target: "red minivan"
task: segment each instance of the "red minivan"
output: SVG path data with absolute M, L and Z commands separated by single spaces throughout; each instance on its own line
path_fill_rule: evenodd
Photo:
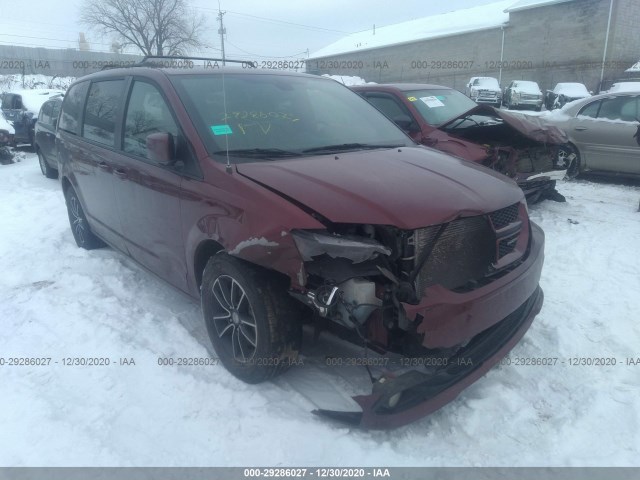
M 204 320 L 217 357 L 233 375 L 251 384 L 267 380 L 297 362 L 304 322 L 327 328 L 366 348 L 409 360 L 401 368 L 377 370 L 371 393 L 353 398 L 361 408 L 351 412 L 316 410 L 322 415 L 365 427 L 388 428 L 405 424 L 440 408 L 504 357 L 525 333 L 544 302 L 539 282 L 543 261 L 544 234 L 529 218 L 523 192 L 509 179 L 486 168 L 416 144 L 378 110 L 349 89 L 329 79 L 297 73 L 236 68 L 178 70 L 143 66 L 105 71 L 83 77 L 71 86 L 62 105 L 56 140 L 61 179 L 73 234 L 78 246 L 89 249 L 110 244 L 180 290 L 201 301 Z

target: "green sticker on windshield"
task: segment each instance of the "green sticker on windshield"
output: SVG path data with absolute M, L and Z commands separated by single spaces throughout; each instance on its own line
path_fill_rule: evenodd
M 221 125 L 216 125 L 210 126 L 211 130 L 212 131 L 214 135 L 228 135 L 233 133 L 231 128 L 228 124 L 225 124 Z

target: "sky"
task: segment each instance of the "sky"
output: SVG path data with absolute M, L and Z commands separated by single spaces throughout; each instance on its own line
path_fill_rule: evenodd
M 386 0 L 319 0 L 312 2 L 303 2 L 299 0 L 220 0 L 226 30 L 225 47 L 227 57 L 257 61 L 272 59 L 301 59 L 345 36 L 351 33 L 431 15 L 489 3 L 493 0 L 399 0 L 394 2 Z M 67 0 L 58 7 L 52 8 L 52 0 L 0 0 L 0 44 L 8 44 L 52 48 L 77 48 L 78 33 L 83 31 L 93 50 L 108 51 L 112 38 L 93 31 L 79 22 L 79 13 L 84 0 Z M 210 48 L 193 54 L 220 55 L 220 42 L 217 22 L 218 4 L 216 0 L 187 0 L 196 15 L 202 15 L 207 19 L 208 33 L 203 40 Z M 131 49 L 127 53 L 138 53 Z

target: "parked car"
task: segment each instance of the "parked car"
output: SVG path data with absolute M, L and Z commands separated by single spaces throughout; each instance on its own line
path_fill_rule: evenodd
M 478 105 L 458 91 L 443 86 L 424 84 L 401 84 L 373 85 L 351 87 L 404 130 L 417 142 L 467 160 L 482 164 L 513 178 L 524 191 L 530 204 L 546 198 L 565 201 L 555 188 L 557 179 L 564 178 L 570 161 L 566 135 L 558 129 L 538 118 L 496 109 L 486 105 Z
M 35 127 L 35 150 L 38 156 L 40 168 L 43 174 L 48 178 L 58 178 L 58 169 L 56 147 L 55 140 L 57 123 L 63 96 L 60 95 L 45 102 L 41 107 Z
M 0 164 L 6 164 L 13 163 L 13 154 L 10 147 L 13 143 L 13 139 L 14 131 L 13 126 L 6 121 L 2 115 L 0 115 Z
M 497 108 L 500 108 L 502 104 L 502 90 L 497 79 L 492 77 L 472 77 L 466 87 L 466 95 L 479 104 L 482 103 L 487 103 L 492 105 Z
M 545 97 L 545 105 L 547 110 L 551 110 L 564 107 L 563 106 L 567 103 L 591 96 L 591 94 L 587 89 L 585 85 L 580 83 L 558 83 L 553 90 L 547 90 Z
M 107 244 L 129 256 L 171 284 L 200 301 L 209 336 L 221 363 L 236 377 L 251 384 L 264 381 L 285 370 L 296 359 L 301 346 L 301 327 L 305 318 L 319 328 L 328 323 L 358 344 L 412 358 L 441 358 L 438 369 L 408 368 L 378 375 L 369 395 L 354 397 L 361 409 L 346 413 L 320 409 L 317 413 L 353 424 L 383 428 L 405 424 L 439 409 L 498 362 L 522 337 L 541 308 L 543 297 L 539 282 L 543 259 L 544 232 L 530 220 L 522 191 L 511 180 L 488 169 L 416 144 L 365 100 L 334 80 L 305 74 L 228 68 L 184 71 L 138 66 L 90 74 L 76 81 L 65 96 L 58 125 L 57 146 L 61 180 L 76 245 L 88 249 Z
M 537 111 L 541 111 L 543 103 L 544 97 L 538 83 L 531 81 L 515 80 L 507 87 L 503 98 L 503 102 L 507 107 L 508 109 L 531 108 Z
M 572 147 L 578 156 L 569 174 L 575 176 L 582 172 L 603 172 L 611 174 L 640 175 L 640 92 L 621 92 L 619 93 L 593 96 L 567 106 L 556 114 L 548 116 L 548 120 L 564 130 L 568 134 Z
M 634 81 L 621 81 L 613 84 L 608 91 L 602 93 L 608 93 L 629 92 L 640 92 L 640 81 L 632 82 Z
M 13 125 L 15 131 L 14 140 L 14 144 L 28 144 L 34 147 L 35 131 L 35 124 L 42 104 L 50 98 L 65 93 L 61 90 L 43 89 L 35 89 L 31 90 L 21 90 L 3 93 L 1 105 L 2 113 L 7 121 Z

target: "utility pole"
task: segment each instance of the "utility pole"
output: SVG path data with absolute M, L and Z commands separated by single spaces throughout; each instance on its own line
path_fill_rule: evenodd
M 223 17 L 226 12 L 224 12 L 219 9 L 218 19 L 219 21 L 219 28 L 218 32 L 220 35 L 221 46 L 222 56 L 222 63 L 224 67 L 226 65 L 225 58 L 224 36 L 226 33 L 226 29 L 224 28 L 223 21 Z

